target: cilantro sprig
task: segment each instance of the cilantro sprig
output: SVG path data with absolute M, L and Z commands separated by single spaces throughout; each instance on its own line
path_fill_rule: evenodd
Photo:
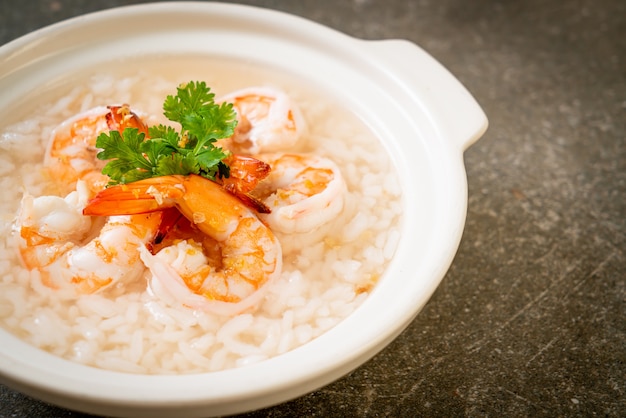
M 195 174 L 214 180 L 216 176 L 229 177 L 229 167 L 222 161 L 227 155 L 222 149 L 214 145 L 217 139 L 231 137 L 237 124 L 235 111 L 230 103 L 215 104 L 214 100 L 215 96 L 205 82 L 191 82 L 178 86 L 176 96 L 168 95 L 163 104 L 164 115 L 171 121 L 180 124 L 180 132 L 173 127 L 160 124 L 148 128 L 149 137 L 135 128 L 126 128 L 121 132 L 115 131 L 99 134 L 95 146 L 103 150 L 97 154 L 97 158 L 108 161 L 102 172 L 110 177 L 109 185 L 122 184 L 153 177 L 178 174 L 182 175 Z

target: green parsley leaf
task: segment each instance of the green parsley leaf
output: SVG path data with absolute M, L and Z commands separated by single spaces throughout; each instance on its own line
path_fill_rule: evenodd
M 163 104 L 164 114 L 169 120 L 180 123 L 184 131 L 188 132 L 190 137 L 197 139 L 201 144 L 213 140 L 232 136 L 236 124 L 235 120 L 236 116 L 231 103 L 214 104 L 214 95 L 207 86 L 205 82 L 191 82 L 177 87 L 177 96 L 168 96 Z
M 145 135 L 141 133 L 135 128 L 126 128 L 122 135 L 117 131 L 112 131 L 108 134 L 104 133 L 100 134 L 96 142 L 96 146 L 104 150 L 97 155 L 99 159 L 110 160 L 101 172 L 107 175 L 117 183 L 126 183 L 142 179 L 151 177 L 151 167 L 148 161 L 137 150 L 141 148 Z
M 217 140 L 232 136 L 237 123 L 236 114 L 231 104 L 227 103 L 218 104 L 214 103 L 214 95 L 204 82 L 189 82 L 178 87 L 176 96 L 167 96 L 163 105 L 164 115 L 173 122 L 180 124 L 180 132 L 171 126 L 159 125 L 149 127 L 147 138 L 135 128 L 126 128 L 121 134 L 116 131 L 100 134 L 95 145 L 103 150 L 96 155 L 100 160 L 108 160 L 102 172 L 110 177 L 109 185 L 122 184 L 147 178 L 178 174 L 182 175 L 197 174 L 213 180 L 218 176 L 229 177 L 229 167 L 222 161 L 228 154 L 214 144 Z

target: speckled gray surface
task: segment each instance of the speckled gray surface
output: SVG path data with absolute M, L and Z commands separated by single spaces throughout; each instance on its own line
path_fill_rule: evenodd
M 355 372 L 320 390 L 287 403 L 245 415 L 249 417 L 334 416 L 376 417 L 381 416 L 626 416 L 626 78 L 626 2 L 619 0 L 533 0 L 521 2 L 489 0 L 349 0 L 251 0 L 243 2 L 291 12 L 361 38 L 404 38 L 416 42 L 449 68 L 469 89 L 485 109 L 491 124 L 485 136 L 465 153 L 469 187 L 469 204 L 466 231 L 451 269 L 422 313 L 396 341 Z M 68 17 L 113 6 L 142 2 L 111 0 L 48 0 L 26 1 L 0 0 L 0 43 Z M 86 416 L 36 401 L 0 385 L 0 417 L 81 417 Z

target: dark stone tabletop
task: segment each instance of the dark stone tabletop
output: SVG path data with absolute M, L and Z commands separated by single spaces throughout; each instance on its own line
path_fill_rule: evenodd
M 625 417 L 626 407 L 626 3 L 622 0 L 351 0 L 249 0 L 244 3 L 277 9 L 308 18 L 362 39 L 404 38 L 419 44 L 456 75 L 482 105 L 491 123 L 484 137 L 464 153 L 470 191 L 467 224 L 458 253 L 446 277 L 423 311 L 398 339 L 360 368 L 326 387 L 282 405 L 243 415 L 247 417 L 336 416 L 466 416 Z M 0 0 L 0 45 L 40 27 L 87 12 L 141 1 L 101 0 Z M 0 385 L 0 417 L 82 417 L 86 415 L 45 404 Z

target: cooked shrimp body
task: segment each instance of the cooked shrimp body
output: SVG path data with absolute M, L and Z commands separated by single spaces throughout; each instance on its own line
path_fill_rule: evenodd
M 78 182 L 76 189 L 63 198 L 58 196 L 41 196 L 36 198 L 26 192 L 22 198 L 20 209 L 16 223 L 16 227 L 19 232 L 20 242 L 19 249 L 25 266 L 30 269 L 44 267 L 55 261 L 58 257 L 76 243 L 82 241 L 89 233 L 92 227 L 92 218 L 82 215 L 82 211 L 88 200 L 89 193 L 84 182 Z
M 271 168 L 269 176 L 259 184 L 252 194 L 268 206 L 272 213 L 259 215 L 263 220 L 267 222 L 272 230 L 287 234 L 294 233 L 306 233 L 316 229 L 336 218 L 344 206 L 344 196 L 347 189 L 339 168 L 332 160 L 320 156 L 303 154 L 276 153 L 256 155 L 255 157 L 269 164 Z
M 161 214 L 110 217 L 104 224 L 82 214 L 85 205 L 87 201 L 88 192 L 84 182 L 79 182 L 76 190 L 64 198 L 53 196 L 33 197 L 27 194 L 23 198 L 17 224 L 20 239 L 19 248 L 24 265 L 29 269 L 36 269 L 40 272 L 42 283 L 48 287 L 67 292 L 71 295 L 89 294 L 97 292 L 116 284 L 139 278 L 146 269 L 140 259 L 138 248 L 150 241 L 159 224 Z
M 289 149 L 296 143 L 306 130 L 305 121 L 299 108 L 292 101 L 286 93 L 278 89 L 269 87 L 250 87 L 233 92 L 221 98 L 221 102 L 232 103 L 237 115 L 238 123 L 233 136 L 226 140 L 217 141 L 219 145 L 235 153 L 246 154 L 254 154 L 262 152 L 274 152 L 284 149 Z
M 216 244 L 219 258 L 208 256 L 194 239 L 185 240 L 174 247 L 165 247 L 154 256 L 147 250 L 141 249 L 142 259 L 153 275 L 151 287 L 157 295 L 188 307 L 228 315 L 233 315 L 255 306 L 263 296 L 263 291 L 269 283 L 282 273 L 282 252 L 280 244 L 270 229 L 262 223 L 251 209 L 216 183 L 196 175 L 184 176 L 164 176 L 108 188 L 95 195 L 83 212 L 92 215 L 130 214 L 143 213 L 175 207 L 200 231 Z
M 105 187 L 109 180 L 101 171 L 105 163 L 97 159 L 96 139 L 100 133 L 115 130 L 122 131 L 127 127 L 134 127 L 147 134 L 147 127 L 136 114 L 131 111 L 127 105 L 120 106 L 100 106 L 78 114 L 61 123 L 52 133 L 45 154 L 44 165 L 51 178 L 58 184 L 64 192 L 71 190 L 79 178 L 86 181 L 91 191 L 96 192 Z

